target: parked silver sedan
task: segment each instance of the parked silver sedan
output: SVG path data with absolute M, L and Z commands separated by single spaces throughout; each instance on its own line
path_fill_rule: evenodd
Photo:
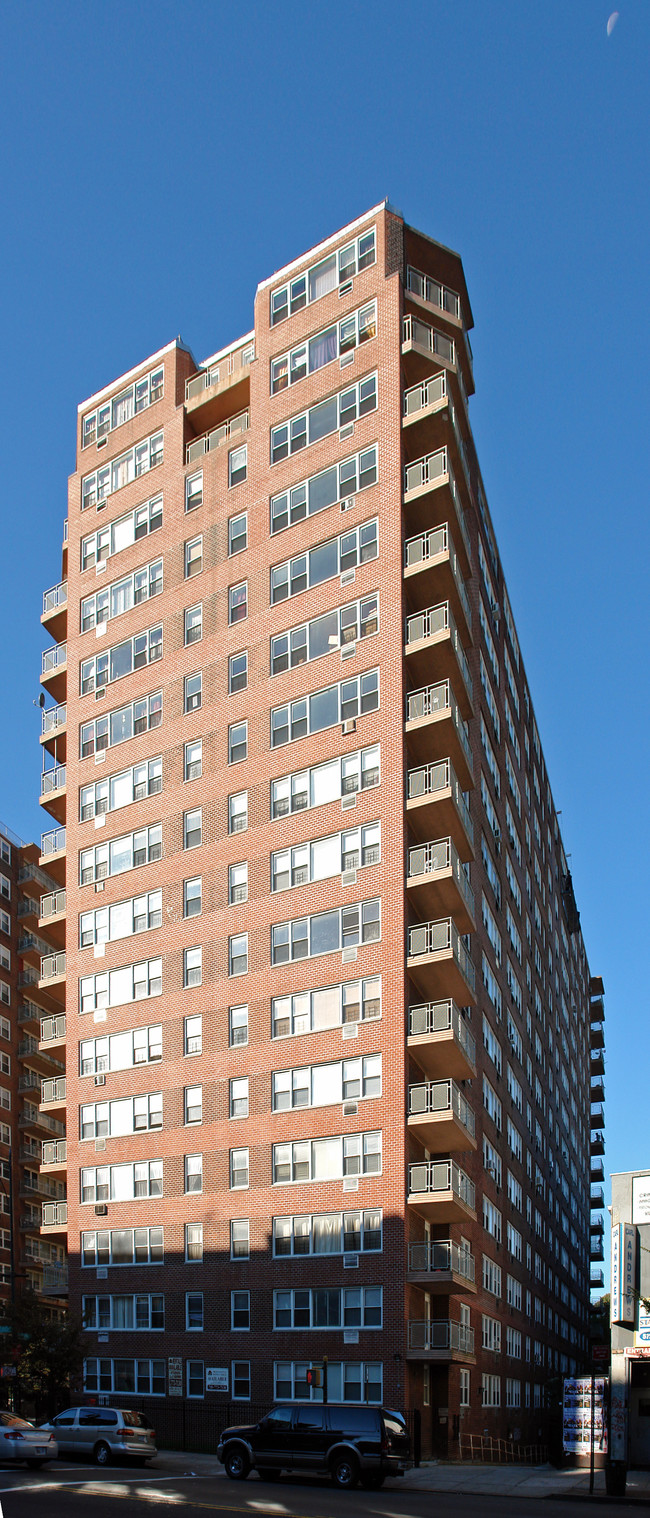
M 13 1464 L 19 1462 L 26 1464 L 30 1468 L 38 1468 L 47 1460 L 57 1459 L 58 1453 L 58 1446 L 54 1433 L 37 1427 L 32 1423 L 8 1411 L 0 1411 L 0 1463 L 10 1462 Z

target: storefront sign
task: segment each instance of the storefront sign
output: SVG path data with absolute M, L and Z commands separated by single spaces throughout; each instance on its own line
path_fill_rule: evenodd
M 635 1296 L 636 1274 L 636 1229 L 634 1225 L 626 1224 L 617 1224 L 612 1229 L 611 1281 L 611 1320 L 612 1324 L 629 1325 L 635 1322 L 636 1311 Z

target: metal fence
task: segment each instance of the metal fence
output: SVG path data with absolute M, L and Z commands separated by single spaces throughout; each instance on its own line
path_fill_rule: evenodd
M 460 1459 L 487 1463 L 511 1463 L 533 1465 L 542 1465 L 548 1462 L 548 1447 L 543 1444 L 527 1445 L 485 1435 L 461 1434 L 459 1436 L 459 1451 Z

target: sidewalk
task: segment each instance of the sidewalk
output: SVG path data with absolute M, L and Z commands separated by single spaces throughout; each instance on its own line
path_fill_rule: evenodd
M 559 1498 L 589 1499 L 589 1470 L 559 1470 L 549 1465 L 538 1466 L 424 1462 L 420 1467 L 409 1472 L 405 1477 L 389 1481 L 384 1491 L 394 1490 L 455 1494 L 467 1494 L 548 1499 Z M 161 1451 L 152 1469 L 201 1476 L 216 1475 L 226 1479 L 223 1467 L 215 1456 Z M 629 1499 L 650 1503 L 650 1471 L 633 1471 L 628 1476 L 625 1499 L 616 1499 L 621 1502 Z M 605 1476 L 603 1471 L 595 1471 L 595 1496 L 605 1497 Z

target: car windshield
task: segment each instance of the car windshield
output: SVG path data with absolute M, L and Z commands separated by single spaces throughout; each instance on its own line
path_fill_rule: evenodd
M 151 1425 L 146 1417 L 139 1412 L 127 1410 L 122 1410 L 123 1423 L 128 1427 L 150 1429 Z
M 0 1412 L 0 1423 L 6 1427 L 13 1427 L 27 1429 L 33 1429 L 35 1425 L 13 1414 L 5 1412 Z

